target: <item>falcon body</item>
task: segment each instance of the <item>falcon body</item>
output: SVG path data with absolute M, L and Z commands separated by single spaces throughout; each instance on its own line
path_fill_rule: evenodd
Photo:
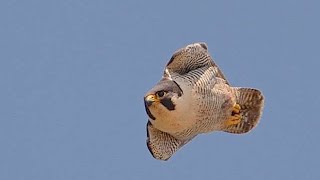
M 147 125 L 147 145 L 151 153 L 156 159 L 165 160 L 169 159 L 173 154 L 177 150 L 192 139 L 199 134 L 217 131 L 222 131 L 239 134 L 248 132 L 256 126 L 260 118 L 263 106 L 263 98 L 262 93 L 258 90 L 250 88 L 243 88 L 231 87 L 219 68 L 214 62 L 208 52 L 206 43 L 193 43 L 175 52 L 165 68 L 162 79 L 150 90 L 146 94 L 144 98 L 146 111 L 149 117 Z

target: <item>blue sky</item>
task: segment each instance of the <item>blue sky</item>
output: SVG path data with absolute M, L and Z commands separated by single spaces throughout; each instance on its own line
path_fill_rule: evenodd
M 13 1 L 1 0 L 0 6 L 0 179 L 13 180 L 31 179 L 35 180 L 136 179 L 261 179 L 319 179 L 320 156 L 319 105 L 319 67 L 320 17 L 318 1 L 285 0 L 281 1 L 159 1 L 155 2 L 145 1 L 62 0 L 50 1 L 31 0 L 27 1 Z M 266 99 L 264 113 L 259 126 L 247 135 L 235 135 L 218 132 L 199 136 L 179 151 L 167 162 L 161 162 L 152 158 L 145 144 L 146 136 L 145 127 L 147 120 L 143 104 L 143 96 L 160 78 L 165 65 L 174 51 L 188 44 L 200 41 L 208 43 L 209 51 L 232 85 L 258 88 L 262 90 Z

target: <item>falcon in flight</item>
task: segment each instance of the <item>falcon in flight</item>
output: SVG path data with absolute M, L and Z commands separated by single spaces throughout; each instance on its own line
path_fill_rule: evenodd
M 264 103 L 264 98 L 260 90 L 251 88 L 235 87 L 231 87 L 229 83 L 209 54 L 207 45 L 204 43 L 194 43 L 176 51 L 166 65 L 162 79 L 152 88 L 145 95 L 144 100 L 146 112 L 148 116 L 147 131 L 147 146 L 154 158 L 161 160 L 167 160 L 180 148 L 199 134 L 220 131 L 237 134 L 247 133 L 257 125 L 261 116 Z

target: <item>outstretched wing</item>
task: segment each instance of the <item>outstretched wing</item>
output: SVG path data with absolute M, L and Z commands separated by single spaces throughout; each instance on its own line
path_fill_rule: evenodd
M 168 77 L 172 74 L 176 73 L 180 75 L 184 75 L 193 70 L 207 66 L 209 67 L 213 67 L 214 69 L 215 77 L 221 78 L 225 80 L 227 84 L 229 84 L 219 67 L 217 66 L 208 52 L 208 48 L 206 44 L 202 42 L 198 43 L 191 44 L 175 52 L 167 64 L 166 69 L 164 73 L 164 77 Z
M 169 134 L 161 131 L 153 127 L 153 125 L 148 120 L 147 127 L 147 146 L 149 150 L 153 157 L 159 160 L 163 160 L 165 161 L 169 159 L 175 152 L 185 144 L 191 140 L 183 141 L 180 140 L 175 138 Z

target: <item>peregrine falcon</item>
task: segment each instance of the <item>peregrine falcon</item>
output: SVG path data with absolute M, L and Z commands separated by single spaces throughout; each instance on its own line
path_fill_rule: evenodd
M 161 160 L 167 160 L 180 148 L 199 134 L 220 131 L 237 134 L 247 133 L 257 125 L 261 116 L 264 103 L 264 98 L 261 91 L 252 88 L 232 87 L 208 53 L 208 46 L 204 43 L 200 42 L 189 45 L 175 52 L 167 64 L 162 78 L 152 89 L 148 91 L 144 97 L 144 101 L 146 112 L 148 116 L 147 131 L 147 146 L 154 158 Z

